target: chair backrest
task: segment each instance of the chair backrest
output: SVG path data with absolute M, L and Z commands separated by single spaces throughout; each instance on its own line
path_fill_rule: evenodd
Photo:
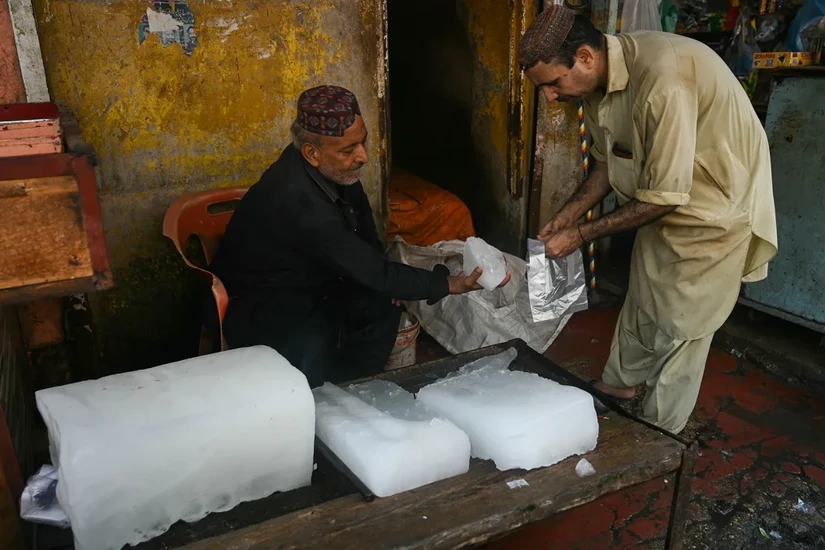
M 202 245 L 207 264 L 211 263 L 219 242 L 234 211 L 235 203 L 244 196 L 249 188 L 223 188 L 186 195 L 178 199 L 167 209 L 163 224 L 163 234 L 172 240 L 186 263 L 191 267 L 198 269 L 186 256 L 184 251 L 189 238 L 193 235 L 198 237 Z

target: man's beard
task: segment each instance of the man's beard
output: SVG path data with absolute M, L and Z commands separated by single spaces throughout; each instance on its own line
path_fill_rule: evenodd
M 360 178 L 360 171 L 364 164 L 362 163 L 353 169 L 344 171 L 331 169 L 323 165 L 319 165 L 318 170 L 325 178 L 334 182 L 340 185 L 352 185 L 358 182 Z

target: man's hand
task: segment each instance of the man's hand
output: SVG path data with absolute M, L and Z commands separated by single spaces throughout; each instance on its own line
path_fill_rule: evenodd
M 564 208 L 563 210 L 556 214 L 544 228 L 539 232 L 538 236 L 539 240 L 545 240 L 552 234 L 562 230 L 573 226 L 576 220 L 570 216 L 566 215 Z
M 449 294 L 463 294 L 472 291 L 479 290 L 483 288 L 478 282 L 478 280 L 484 271 L 479 266 L 467 277 L 463 272 L 455 276 L 448 276 L 449 290 Z M 499 284 L 499 288 L 505 286 L 511 280 L 511 272 L 507 271 L 505 279 Z
M 405 302 L 401 300 L 396 299 L 392 299 L 391 302 L 394 306 L 400 307 L 404 307 L 405 306 Z
M 545 244 L 545 253 L 547 257 L 554 258 L 558 258 L 568 256 L 581 246 L 583 243 L 578 227 L 574 226 L 556 231 L 543 238 L 539 237 Z

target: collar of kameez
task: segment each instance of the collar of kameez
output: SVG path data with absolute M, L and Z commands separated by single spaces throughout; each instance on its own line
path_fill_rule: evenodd
M 627 67 L 621 42 L 618 38 L 612 35 L 605 35 L 607 50 L 608 77 L 607 88 L 607 94 L 623 90 L 628 86 L 629 78 L 629 73 Z

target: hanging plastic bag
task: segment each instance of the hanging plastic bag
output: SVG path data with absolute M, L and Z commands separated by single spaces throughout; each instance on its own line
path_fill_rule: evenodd
M 771 14 L 763 17 L 761 19 L 754 37 L 757 43 L 761 43 L 770 42 L 776 39 L 784 29 L 783 19 L 778 14 Z
M 580 250 L 566 257 L 554 259 L 546 258 L 544 242 L 528 238 L 527 244 L 528 252 L 528 287 L 533 323 L 557 319 L 575 312 L 584 310 L 588 307 L 583 260 Z
M 741 7 L 740 14 L 734 28 L 731 44 L 726 53 L 724 58 L 733 73 L 738 77 L 750 75 L 753 71 L 753 54 L 760 51 L 760 49 L 755 37 L 755 30 L 751 18 L 750 11 L 746 5 Z
M 657 4 L 657 0 L 626 0 L 622 9 L 621 18 L 621 33 L 627 33 L 637 31 L 662 31 L 661 18 Z
M 36 523 L 51 525 L 63 528 L 70 528 L 70 520 L 57 501 L 56 492 L 58 481 L 58 472 L 52 465 L 44 465 L 38 472 L 29 479 L 20 499 L 20 515 L 22 519 Z
M 661 29 L 666 32 L 675 33 L 678 20 L 678 11 L 676 6 L 672 0 L 662 0 L 659 6 L 659 11 L 661 14 Z

